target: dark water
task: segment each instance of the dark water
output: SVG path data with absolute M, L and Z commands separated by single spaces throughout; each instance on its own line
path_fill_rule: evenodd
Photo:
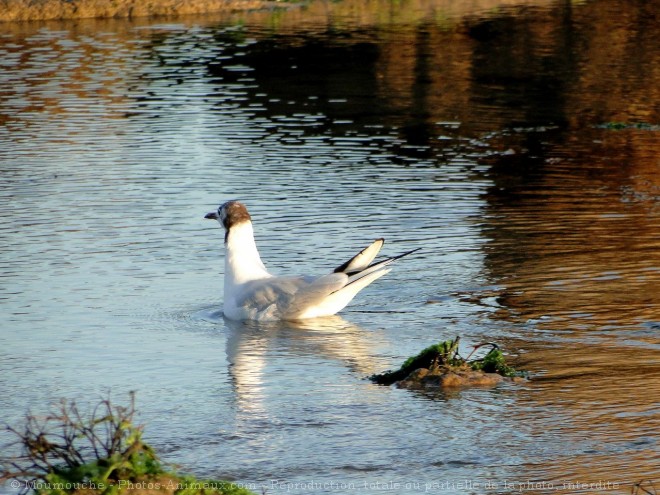
M 0 26 L 0 88 L 1 244 L 0 419 L 16 425 L 29 407 L 37 413 L 62 396 L 92 403 L 109 391 L 120 402 L 128 390 L 136 390 L 145 434 L 164 459 L 200 476 L 230 478 L 273 493 L 630 493 L 631 484 L 646 477 L 660 489 L 660 133 L 660 51 L 656 2 L 606 0 L 587 2 L 472 3 L 314 4 L 304 9 L 203 18 L 8 24 Z M 264 326 L 227 324 L 217 315 L 222 301 L 222 232 L 201 217 L 226 199 L 244 199 L 252 213 L 263 259 L 274 273 L 323 273 L 377 237 L 386 237 L 385 254 L 423 248 L 364 292 L 340 316 L 322 321 Z M 466 343 L 497 341 L 534 379 L 527 384 L 430 396 L 372 385 L 365 376 L 395 366 L 427 345 L 459 334 Z

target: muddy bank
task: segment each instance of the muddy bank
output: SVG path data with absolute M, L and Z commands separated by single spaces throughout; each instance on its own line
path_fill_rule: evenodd
M 211 13 L 258 9 L 270 8 L 287 4 L 263 0 L 154 0 L 146 2 L 139 0 L 0 0 L 0 22 L 15 21 L 44 20 L 83 18 L 126 18 L 148 16 L 166 16 Z
M 459 0 L 409 0 L 403 6 L 389 0 L 344 0 L 337 2 L 327 0 L 307 2 L 298 0 L 123 0 L 0 0 L 0 22 L 15 21 L 48 20 L 94 18 L 124 18 L 210 14 L 292 7 L 304 5 L 303 11 L 319 15 L 349 14 L 354 18 L 360 18 L 362 23 L 372 23 L 381 18 L 384 12 L 398 11 L 410 20 L 421 14 L 428 14 L 445 19 L 457 18 L 477 12 L 494 11 L 503 8 L 546 5 L 552 0 L 473 0 L 466 2 Z

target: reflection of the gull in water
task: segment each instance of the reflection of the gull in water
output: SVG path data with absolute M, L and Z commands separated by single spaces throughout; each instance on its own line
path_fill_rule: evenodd
M 321 359 L 340 361 L 351 370 L 363 375 L 375 373 L 378 367 L 367 331 L 337 316 L 327 317 L 290 322 L 238 322 L 225 319 L 225 325 L 228 330 L 226 349 L 230 372 L 235 389 L 239 406 L 251 410 L 261 410 L 264 397 L 264 380 L 270 353 L 273 358 L 285 354 L 291 357 L 298 355 L 307 358 L 312 355 Z

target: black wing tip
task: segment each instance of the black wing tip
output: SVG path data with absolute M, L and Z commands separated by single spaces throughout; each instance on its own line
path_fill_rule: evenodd
M 349 260 L 338 267 L 334 269 L 333 273 L 340 273 L 344 271 L 348 266 L 351 260 Z
M 379 242 L 381 243 L 381 247 L 385 243 L 385 239 L 381 237 L 374 240 L 370 245 L 363 249 L 356 255 L 338 267 L 334 269 L 333 273 L 340 273 L 345 271 L 346 269 L 354 259 L 364 253 L 364 251 L 371 247 L 374 243 Z M 357 273 L 356 271 L 352 273 Z
M 345 271 L 355 257 L 349 260 L 343 264 L 338 267 L 334 269 L 333 273 L 345 273 L 350 276 L 361 272 L 365 270 L 380 264 L 388 264 L 394 261 L 404 257 L 418 251 L 423 248 L 420 247 L 386 259 L 374 263 L 362 269 L 349 272 Z M 381 241 L 383 244 L 385 240 L 384 238 L 377 238 L 374 242 Z M 363 250 L 357 255 L 362 254 Z
M 362 270 L 359 270 L 351 272 L 345 272 L 348 276 L 354 275 L 374 267 L 380 265 L 386 266 L 395 261 L 408 255 L 418 251 L 423 248 L 417 248 L 412 250 L 411 250 L 395 256 L 390 257 L 380 261 L 375 262 L 370 265 Z
M 408 255 L 416 252 L 421 250 L 422 249 L 421 247 L 403 253 L 396 256 L 389 258 L 392 260 L 394 260 L 399 259 Z

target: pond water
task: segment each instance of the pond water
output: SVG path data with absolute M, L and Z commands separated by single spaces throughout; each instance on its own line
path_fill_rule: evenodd
M 200 476 L 231 479 L 267 493 L 604 493 L 630 493 L 632 483 L 649 478 L 660 490 L 660 105 L 660 48 L 654 3 L 608 0 L 585 2 L 430 2 L 370 3 L 346 1 L 278 11 L 154 20 L 109 20 L 3 24 L 0 28 L 0 94 L 1 240 L 0 419 L 18 425 L 28 409 L 42 413 L 61 396 L 92 404 L 109 393 L 120 404 L 133 389 L 147 439 L 166 460 Z M 221 317 L 223 264 L 222 229 L 202 217 L 228 199 L 243 199 L 252 213 L 262 258 L 275 274 L 325 273 L 380 236 L 387 238 L 384 255 L 422 248 L 362 293 L 337 318 L 263 326 L 225 322 Z M 431 395 L 372 385 L 365 377 L 397 365 L 426 346 L 458 335 L 468 344 L 494 340 L 533 378 L 528 383 Z

